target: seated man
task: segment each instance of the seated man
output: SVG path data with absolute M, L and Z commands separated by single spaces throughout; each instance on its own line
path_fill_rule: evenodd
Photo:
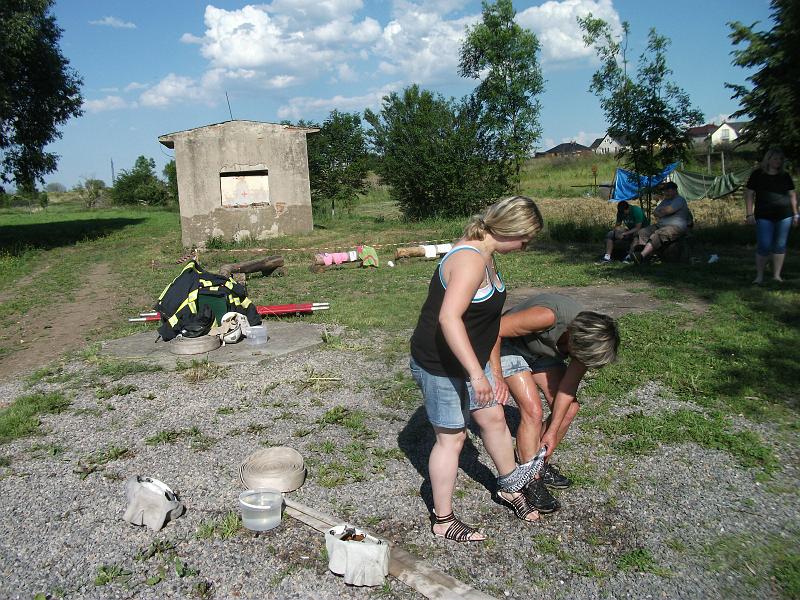
M 611 262 L 612 253 L 614 249 L 615 242 L 620 241 L 630 240 L 631 247 L 640 229 L 649 225 L 649 220 L 645 217 L 644 212 L 639 205 L 632 205 L 623 200 L 618 203 L 616 221 L 614 228 L 606 234 L 606 249 L 605 253 L 601 259 L 599 264 L 606 264 Z M 630 256 L 630 250 L 628 250 L 628 254 L 625 259 L 627 261 Z
M 579 303 L 564 295 L 544 293 L 526 299 L 503 315 L 500 328 L 501 344 L 492 355 L 494 369 L 499 351 L 503 375 L 511 393 L 520 410 L 521 420 L 516 436 L 518 461 L 528 462 L 544 444 L 548 445 L 547 458 L 551 455 L 566 433 L 579 408 L 576 395 L 580 381 L 589 368 L 599 368 L 615 360 L 619 343 L 617 323 L 607 315 L 584 310 Z M 529 504 L 543 514 L 557 510 L 560 505 L 545 487 L 564 488 L 572 483 L 547 461 L 539 477 L 530 482 L 523 490 Z M 542 405 L 538 390 L 542 391 L 552 411 L 542 431 Z
M 677 240 L 685 235 L 692 222 L 692 216 L 685 199 L 677 194 L 677 185 L 673 182 L 668 182 L 663 185 L 664 198 L 653 211 L 653 215 L 657 218 L 657 224 L 638 230 L 638 245 L 645 245 L 641 252 L 635 251 L 631 254 L 635 262 L 640 263 L 649 259 L 654 252 L 659 250 L 663 244 Z

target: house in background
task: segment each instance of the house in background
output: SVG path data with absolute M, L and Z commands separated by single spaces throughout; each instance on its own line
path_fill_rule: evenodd
M 233 120 L 159 136 L 158 141 L 175 152 L 182 239 L 184 247 L 200 246 L 213 237 L 235 242 L 246 239 L 261 240 L 278 235 L 311 232 L 313 228 L 306 135 L 319 129 L 287 126 L 254 121 Z
M 592 151 L 597 154 L 615 155 L 628 145 L 624 140 L 616 139 L 607 134 L 606 135 L 592 143 Z
M 750 122 L 725 122 L 718 126 L 715 131 L 711 135 L 711 140 L 712 146 L 717 146 L 723 144 L 728 144 L 736 140 L 742 133 L 749 123 Z
M 690 136 L 693 147 L 697 147 L 702 146 L 709 141 L 711 134 L 718 129 L 717 125 L 713 123 L 700 126 L 687 128 L 687 134 Z
M 548 156 L 552 157 L 559 156 L 578 156 L 592 153 L 590 148 L 575 142 L 567 142 L 558 145 L 542 153 L 537 153 L 537 156 Z

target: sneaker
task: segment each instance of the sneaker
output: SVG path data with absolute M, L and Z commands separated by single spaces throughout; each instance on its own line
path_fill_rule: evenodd
M 630 264 L 634 261 L 633 260 L 630 254 L 627 254 L 623 260 L 622 262 L 625 264 Z
M 600 265 L 604 265 L 609 264 L 612 262 L 611 258 L 606 255 L 604 255 L 594 264 Z
M 563 489 L 572 485 L 572 481 L 561 473 L 555 466 L 546 463 L 542 473 L 542 481 L 548 486 L 557 489 Z
M 560 507 L 560 502 L 554 498 L 545 485 L 543 479 L 533 479 L 522 490 L 526 500 L 530 506 L 534 507 L 541 514 L 548 514 L 557 511 Z

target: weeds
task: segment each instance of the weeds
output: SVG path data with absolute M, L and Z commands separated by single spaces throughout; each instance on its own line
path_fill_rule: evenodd
M 115 583 L 126 583 L 131 579 L 132 573 L 124 569 L 118 565 L 102 565 L 98 570 L 94 582 L 94 586 L 103 586 Z
M 95 472 L 104 470 L 106 464 L 113 461 L 123 458 L 129 458 L 133 456 L 133 452 L 126 447 L 118 447 L 112 445 L 85 458 L 79 461 L 73 472 L 79 475 L 80 479 L 85 479 L 91 474 Z
M 670 575 L 669 571 L 659 566 L 649 550 L 645 548 L 638 548 L 621 554 L 616 561 L 617 567 L 621 570 L 630 570 L 642 573 L 648 572 L 662 577 L 666 577 Z
M 749 467 L 762 467 L 766 473 L 774 472 L 779 466 L 773 451 L 763 444 L 758 435 L 750 431 L 730 432 L 726 430 L 731 423 L 716 411 L 707 415 L 682 408 L 673 413 L 664 413 L 657 415 L 646 415 L 640 412 L 631 414 L 618 418 L 611 417 L 599 419 L 595 424 L 596 428 L 615 439 L 614 445 L 618 450 L 634 454 L 640 454 L 652 451 L 661 443 L 675 444 L 685 442 L 694 442 L 704 447 L 728 452 L 743 465 Z
M 96 397 L 99 399 L 108 399 L 117 396 L 124 396 L 138 390 L 136 386 L 128 384 L 123 385 L 117 385 L 110 388 L 106 388 L 102 387 L 96 391 Z
M 141 373 L 147 373 L 158 372 L 163 370 L 162 366 L 132 361 L 123 361 L 107 359 L 102 359 L 98 368 L 98 373 L 103 376 L 109 377 L 113 380 L 118 380 L 126 376 Z
M 176 371 L 183 373 L 184 379 L 190 383 L 198 383 L 207 380 L 219 378 L 224 374 L 224 367 L 211 362 L 207 359 L 203 360 L 192 359 L 192 361 L 188 364 L 180 362 L 176 363 Z
M 56 414 L 65 410 L 72 403 L 60 392 L 47 392 L 30 394 L 19 397 L 7 408 L 0 410 L 0 444 L 38 432 L 41 414 Z
M 218 520 L 208 520 L 201 523 L 196 531 L 195 536 L 198 539 L 210 539 L 216 535 L 223 540 L 228 539 L 236 535 L 242 528 L 241 518 L 236 512 L 230 511 Z
M 191 449 L 202 451 L 209 449 L 217 442 L 216 438 L 206 435 L 197 426 L 193 426 L 187 429 L 175 430 L 163 430 L 155 435 L 145 439 L 145 445 L 154 446 L 162 444 L 176 444 L 180 439 L 188 438 Z
M 301 392 L 307 390 L 311 390 L 315 393 L 320 393 L 337 388 L 342 381 L 341 377 L 337 377 L 331 372 L 326 371 L 322 372 L 318 372 L 312 366 L 305 366 L 305 379 L 301 379 L 295 382 L 296 391 Z

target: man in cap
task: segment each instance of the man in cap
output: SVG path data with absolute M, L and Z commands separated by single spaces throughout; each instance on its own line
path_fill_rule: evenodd
M 653 211 L 653 216 L 658 220 L 655 224 L 638 230 L 638 246 L 644 246 L 641 251 L 634 251 L 632 255 L 634 262 L 639 263 L 649 260 L 653 252 L 657 251 L 666 243 L 673 242 L 684 236 L 692 224 L 692 215 L 684 198 L 678 195 L 678 186 L 673 182 L 667 182 L 662 186 L 664 198 Z

